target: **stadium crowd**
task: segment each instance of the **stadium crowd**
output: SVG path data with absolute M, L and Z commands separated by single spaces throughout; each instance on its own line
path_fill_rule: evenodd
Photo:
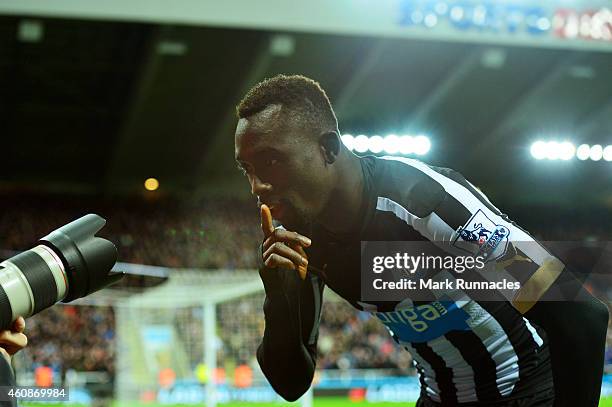
M 176 268 L 221 269 L 253 269 L 257 263 L 257 246 L 261 235 L 256 205 L 251 201 L 215 199 L 184 207 L 174 202 L 115 201 L 84 198 L 61 198 L 30 196 L 8 196 L 0 200 L 0 248 L 5 258 L 12 253 L 30 248 L 38 238 L 86 213 L 98 213 L 107 219 L 107 225 L 100 234 L 117 244 L 119 261 Z M 112 378 L 115 367 L 115 322 L 112 308 L 64 305 L 52 307 L 27 321 L 27 332 L 30 342 L 21 361 L 26 369 L 34 369 L 38 366 L 50 366 L 62 377 L 67 370 L 107 372 Z M 357 312 L 344 302 L 327 301 L 324 306 L 319 341 L 319 367 L 325 369 L 387 368 L 403 374 L 412 372 L 410 355 L 393 342 L 383 326 L 365 313 Z M 228 366 L 246 363 L 255 366 L 254 355 L 264 326 L 261 313 L 262 297 L 258 296 L 240 302 L 235 309 L 220 307 L 218 311 L 219 331 L 219 364 Z M 574 237 L 569 235 L 563 223 L 551 222 L 555 227 L 526 226 L 538 237 L 545 240 L 609 240 L 610 227 L 597 222 L 573 228 Z M 191 321 L 190 325 L 181 327 L 188 332 L 194 347 L 194 366 L 202 357 L 202 350 L 195 349 L 202 344 L 202 323 L 196 318 L 182 318 Z M 612 329 L 610 331 L 606 363 L 612 366 Z
M 253 268 L 256 263 L 256 247 L 260 233 L 257 207 L 253 201 L 213 199 L 193 205 L 182 206 L 174 202 L 123 201 L 119 204 L 113 201 L 102 201 L 79 197 L 73 199 L 40 197 L 34 195 L 21 197 L 8 196 L 0 201 L 0 248 L 6 252 L 27 250 L 40 238 L 57 228 L 88 213 L 97 213 L 108 221 L 99 234 L 116 244 L 121 262 L 180 268 L 221 269 Z

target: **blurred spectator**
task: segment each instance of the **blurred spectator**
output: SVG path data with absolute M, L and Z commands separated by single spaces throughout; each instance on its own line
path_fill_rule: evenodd
M 230 269 L 253 268 L 257 264 L 256 249 L 261 234 L 257 208 L 254 202 L 250 201 L 212 199 L 195 205 L 180 207 L 176 202 L 166 201 L 153 203 L 141 201 L 110 202 L 84 198 L 54 198 L 35 196 L 1 196 L 0 203 L 0 248 L 7 251 L 21 251 L 29 248 L 40 238 L 57 228 L 88 213 L 96 213 L 108 220 L 100 235 L 116 243 L 119 254 L 119 261 L 142 264 L 171 267 L 214 269 Z
M 58 305 L 41 312 L 28 320 L 26 326 L 29 343 L 22 353 L 26 364 L 25 368 L 32 371 L 39 367 L 51 367 L 54 377 L 62 378 L 68 369 L 73 369 L 79 371 L 99 371 L 108 373 L 112 378 L 114 374 L 115 338 L 114 326 L 115 322 L 112 307 L 101 307 Z

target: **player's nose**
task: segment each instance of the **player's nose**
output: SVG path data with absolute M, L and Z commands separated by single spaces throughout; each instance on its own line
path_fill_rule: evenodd
M 251 187 L 251 193 L 254 195 L 259 196 L 264 195 L 269 192 L 272 188 L 271 184 L 263 182 L 262 182 L 260 178 L 254 175 L 253 175 L 249 177 L 249 179 Z

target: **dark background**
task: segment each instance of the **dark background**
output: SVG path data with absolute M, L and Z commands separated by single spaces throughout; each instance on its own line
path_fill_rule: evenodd
M 261 79 L 280 73 L 300 73 L 318 80 L 327 91 L 335 107 L 343 134 L 425 133 L 431 138 L 432 148 L 423 161 L 459 170 L 503 209 L 536 208 L 608 212 L 612 202 L 611 163 L 604 161 L 534 161 L 528 149 L 537 138 L 605 145 L 612 142 L 612 52 L 481 45 L 414 40 L 299 33 L 290 34 L 293 45 L 288 53 L 278 52 L 271 45 L 280 33 L 266 31 L 43 18 L 35 20 L 44 26 L 44 36 L 37 42 L 22 41 L 18 34 L 22 17 L 0 16 L 0 112 L 2 147 L 1 190 L 27 189 L 107 196 L 143 194 L 142 181 L 154 175 L 162 185 L 157 194 L 190 199 L 222 195 L 244 197 L 249 193 L 233 161 L 233 132 L 236 122 L 234 107 L 247 89 Z

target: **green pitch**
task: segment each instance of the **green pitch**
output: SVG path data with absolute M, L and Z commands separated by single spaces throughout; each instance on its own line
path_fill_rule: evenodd
M 340 397 L 330 398 L 314 398 L 314 407 L 404 407 L 413 407 L 416 403 L 378 403 L 356 402 L 349 401 L 347 398 Z M 300 405 L 299 403 L 251 403 L 235 402 L 237 403 L 219 404 L 220 407 L 242 407 L 246 406 L 261 407 L 296 407 Z M 195 405 L 176 405 L 148 403 L 113 403 L 112 407 L 192 407 Z M 51 404 L 24 402 L 20 406 L 37 407 L 57 407 L 59 404 Z M 612 397 L 601 398 L 599 405 L 601 407 L 612 407 Z M 69 405 L 72 407 L 82 407 L 75 405 Z
M 314 407 L 411 407 L 415 406 L 415 403 L 396 403 L 384 402 L 378 403 L 354 402 L 345 397 L 314 397 Z M 302 405 L 299 402 L 291 403 L 286 402 L 266 403 L 256 403 L 234 402 L 230 403 L 218 404 L 219 407 L 242 407 L 246 406 L 257 407 L 298 407 Z M 194 407 L 194 405 L 181 405 L 159 404 L 144 404 L 136 403 L 132 404 L 124 403 L 114 403 L 113 407 Z M 206 407 L 202 405 L 198 405 L 198 407 Z

